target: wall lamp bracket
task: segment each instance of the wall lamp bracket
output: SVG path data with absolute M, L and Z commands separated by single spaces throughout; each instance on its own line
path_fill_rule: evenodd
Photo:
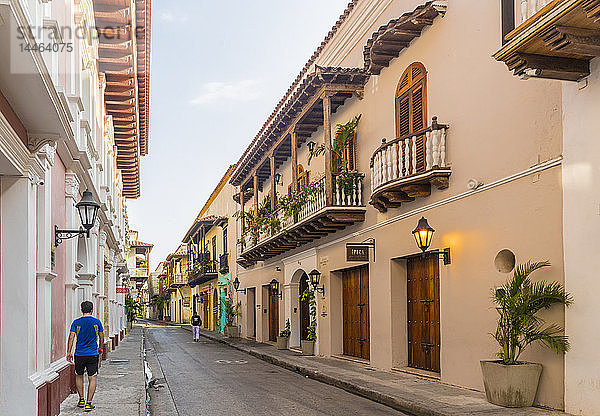
M 451 252 L 449 246 L 448 248 L 444 248 L 443 251 L 439 251 L 438 253 L 442 256 L 444 265 L 450 265 L 451 263 Z
M 64 240 L 80 236 L 80 235 L 84 235 L 89 238 L 90 232 L 91 231 L 81 228 L 78 230 L 62 230 L 55 226 L 55 246 L 60 245 Z

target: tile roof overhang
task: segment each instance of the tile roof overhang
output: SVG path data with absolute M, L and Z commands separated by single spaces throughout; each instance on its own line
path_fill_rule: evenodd
M 244 184 L 248 181 L 249 176 L 256 168 L 259 178 L 259 186 L 271 175 L 267 155 L 273 148 L 277 148 L 276 161 L 276 168 L 291 156 L 291 145 L 287 139 L 292 128 L 296 128 L 298 144 L 302 143 L 323 124 L 323 108 L 320 98 L 325 94 L 331 95 L 332 113 L 355 93 L 362 91 L 369 75 L 365 70 L 357 68 L 321 67 L 317 66 L 315 71 L 305 77 L 283 106 L 279 110 L 267 128 L 260 133 L 241 158 L 231 176 L 231 183 L 236 186 Z
M 432 25 L 436 17 L 444 15 L 447 7 L 446 1 L 429 1 L 423 5 L 419 6 L 412 11 L 404 14 L 398 18 L 392 20 L 379 28 L 366 43 L 364 50 L 364 69 L 371 74 L 378 75 L 384 67 L 388 67 L 391 61 L 398 56 L 404 48 L 408 47 L 412 40 L 420 36 L 423 29 Z
M 228 218 L 223 216 L 217 217 L 212 215 L 198 219 L 196 219 L 184 237 L 183 242 L 187 243 L 191 242 L 191 239 L 196 235 L 203 229 L 206 231 L 215 226 L 219 226 L 227 222 Z
M 151 0 L 94 0 L 94 10 L 99 39 L 99 70 L 106 75 L 105 103 L 107 112 L 113 119 L 117 152 L 117 167 L 122 171 L 124 196 L 128 198 L 137 198 L 140 194 L 140 157 L 148 154 L 150 53 L 151 39 Z
M 414 39 L 419 36 L 424 28 L 433 24 L 434 18 L 444 15 L 447 7 L 447 0 L 429 1 L 383 26 L 377 31 L 367 43 L 364 50 L 365 63 L 363 68 L 321 68 L 315 64 L 319 55 L 341 27 L 360 0 L 352 0 L 326 37 L 308 61 L 237 163 L 231 177 L 230 183 L 236 186 L 241 186 L 245 192 L 254 185 L 249 183 L 250 175 L 256 170 L 259 179 L 258 184 L 261 190 L 263 182 L 270 176 L 270 167 L 267 156 L 275 147 L 276 169 L 291 155 L 290 139 L 286 139 L 291 127 L 298 122 L 296 116 L 306 110 L 305 105 L 314 106 L 305 123 L 300 120 L 297 135 L 298 144 L 302 143 L 323 124 L 322 111 L 322 103 L 316 101 L 323 88 L 329 87 L 333 90 L 338 86 L 338 93 L 332 99 L 332 112 L 354 93 L 361 91 L 371 74 L 377 74 L 385 67 Z M 315 67 L 315 72 L 308 74 L 309 69 Z M 239 193 L 233 197 L 239 203 Z

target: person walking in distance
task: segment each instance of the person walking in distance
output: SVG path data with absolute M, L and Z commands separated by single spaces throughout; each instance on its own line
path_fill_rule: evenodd
M 199 341 L 200 331 L 201 319 L 199 315 L 195 312 L 192 316 L 191 320 L 193 331 L 193 339 L 196 343 L 197 342 Z
M 99 358 L 102 350 L 99 346 L 98 340 L 102 341 L 104 337 L 103 327 L 101 321 L 92 316 L 93 306 L 92 302 L 88 301 L 81 302 L 81 311 L 83 316 L 74 320 L 71 326 L 68 341 L 66 358 L 69 362 L 73 362 L 73 354 L 71 353 L 74 339 L 76 338 L 76 343 L 74 359 L 76 378 L 76 386 L 79 397 L 78 407 L 83 408 L 85 412 L 89 412 L 95 409 L 92 400 L 96 389 Z M 87 400 L 84 399 L 84 389 L 83 374 L 87 370 L 88 378 L 88 385 Z

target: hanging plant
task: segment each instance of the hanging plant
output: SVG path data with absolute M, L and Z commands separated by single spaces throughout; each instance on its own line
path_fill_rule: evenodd
M 362 114 L 359 114 L 345 124 L 336 124 L 336 131 L 332 146 L 330 148 L 333 156 L 338 158 L 338 160 L 343 160 L 344 156 L 344 152 L 350 139 L 355 133 Z M 308 163 L 309 166 L 314 157 L 317 157 L 325 151 L 325 144 L 321 144 L 315 147 L 309 152 Z
M 310 290 L 310 288 L 306 288 L 302 294 L 301 294 L 299 299 L 301 302 L 308 301 L 309 309 L 310 323 L 307 328 L 307 336 L 306 340 L 311 341 L 316 341 L 317 337 L 316 331 L 317 323 L 317 309 L 314 291 Z

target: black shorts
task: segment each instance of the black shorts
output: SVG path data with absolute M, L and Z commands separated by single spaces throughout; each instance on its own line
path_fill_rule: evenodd
M 88 376 L 93 376 L 97 375 L 98 369 L 99 355 L 92 356 L 74 356 L 75 372 L 78 375 L 83 375 L 86 369 Z

